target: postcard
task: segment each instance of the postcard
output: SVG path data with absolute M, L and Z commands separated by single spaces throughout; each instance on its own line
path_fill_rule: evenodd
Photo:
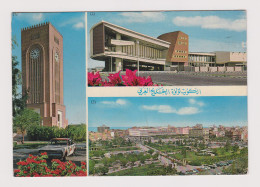
M 246 10 L 176 11 L 143 11 L 126 12 L 22 12 L 12 13 L 12 87 L 13 121 L 13 177 L 79 176 L 142 176 L 215 175 L 244 175 L 248 173 L 248 127 L 247 104 L 247 20 Z

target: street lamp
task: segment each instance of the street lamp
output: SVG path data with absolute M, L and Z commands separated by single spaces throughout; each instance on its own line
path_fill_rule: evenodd
M 136 41 L 137 47 L 137 68 L 138 72 L 137 70 L 138 77 L 139 75 L 139 41 L 138 40 Z

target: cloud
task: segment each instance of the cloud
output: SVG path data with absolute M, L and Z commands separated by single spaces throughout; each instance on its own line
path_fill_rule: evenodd
M 217 16 L 209 16 L 201 17 L 203 16 L 187 17 L 178 16 L 174 18 L 173 19 L 173 23 L 178 26 L 195 26 L 200 27 L 206 29 L 221 29 L 233 31 L 245 31 L 247 28 L 247 22 L 245 17 L 238 19 L 234 19 L 236 20 L 221 18 Z
M 141 108 L 145 110 L 149 110 L 156 111 L 160 113 L 174 113 L 180 115 L 189 115 L 196 114 L 200 112 L 198 108 L 194 107 L 183 107 L 178 110 L 177 110 L 174 108 L 168 105 L 143 105 Z
M 83 22 L 79 22 L 73 25 L 73 27 L 77 29 L 84 28 L 84 23 Z
M 62 27 L 68 26 L 72 26 L 75 29 L 80 29 L 84 28 L 85 20 L 85 16 L 83 15 L 81 16 L 75 17 L 65 20 L 62 22 L 61 22 L 59 26 Z
M 44 14 L 42 13 L 18 13 L 16 14 L 18 19 L 23 20 L 31 24 L 36 24 L 44 21 L 45 17 L 44 19 Z
M 203 102 L 195 100 L 196 99 L 189 99 L 189 103 L 193 105 L 197 105 L 201 107 L 205 105 Z
M 243 48 L 241 42 L 236 42 L 222 38 L 222 42 L 220 37 L 219 40 L 219 41 L 206 40 L 202 39 L 198 39 L 190 38 L 189 43 L 190 51 L 193 52 L 199 52 L 203 51 L 204 52 L 223 51 L 242 52 L 243 52 L 247 49 L 245 48 Z
M 115 101 L 102 101 L 101 104 L 108 105 L 112 107 L 117 106 L 123 106 L 127 104 L 127 101 L 123 99 L 118 99 Z
M 160 113 L 176 113 L 176 109 L 175 109 L 168 105 L 153 105 L 147 106 L 149 105 L 143 105 L 142 108 L 146 110 L 150 110 L 157 111 Z
M 164 20 L 165 19 L 165 15 L 161 12 L 124 12 L 119 14 L 122 17 L 117 18 L 117 22 L 137 23 L 150 22 L 159 22 Z
M 176 113 L 180 115 L 187 115 L 196 114 L 200 112 L 198 108 L 194 107 L 182 107 L 184 108 L 180 108 Z

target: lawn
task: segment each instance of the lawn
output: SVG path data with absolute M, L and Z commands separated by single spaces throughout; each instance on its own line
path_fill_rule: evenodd
M 125 151 L 136 150 L 140 150 L 140 148 L 134 147 L 119 147 L 115 148 L 108 148 L 104 150 L 109 152 L 110 151 Z
M 225 154 L 217 156 L 199 156 L 194 153 L 196 152 L 193 152 L 187 151 L 186 158 L 185 158 L 186 160 L 190 162 L 191 165 L 198 165 L 209 164 L 213 164 L 220 161 L 232 160 L 233 159 L 241 156 L 240 154 L 227 152 Z M 178 153 L 179 154 L 172 155 L 170 156 L 179 160 L 185 159 L 184 158 L 184 156 L 183 155 Z
M 162 169 L 164 167 L 156 164 L 150 164 L 152 165 L 147 165 L 139 167 L 128 169 L 113 173 L 107 175 L 110 176 L 146 176 L 151 175 L 148 173 L 151 173 L 153 171 L 157 171 Z

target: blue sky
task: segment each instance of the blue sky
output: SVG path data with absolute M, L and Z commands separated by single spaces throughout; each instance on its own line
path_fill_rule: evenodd
M 213 125 L 236 126 L 243 126 L 247 125 L 247 96 L 222 96 L 206 97 L 200 96 L 202 97 L 127 97 L 123 98 L 115 97 L 108 97 L 100 98 L 102 97 L 88 98 L 88 123 L 89 127 L 96 127 L 104 124 L 113 127 L 151 126 L 165 126 L 169 125 L 180 126 L 192 126 L 201 123 L 205 128 Z
M 85 89 L 86 81 L 85 71 L 86 67 L 85 62 L 85 22 L 84 17 L 85 13 L 77 12 L 75 13 L 19 13 L 15 16 L 13 16 L 12 23 L 12 37 L 15 37 L 18 45 L 12 52 L 12 54 L 18 57 L 19 64 L 19 68 L 21 68 L 21 28 L 48 21 L 52 23 L 57 30 L 63 35 L 64 73 L 64 103 L 66 107 L 66 114 L 69 124 L 85 123 L 86 119 L 86 94 Z
M 169 11 L 167 12 L 95 12 L 95 15 L 88 13 L 88 23 L 87 21 L 88 31 L 88 38 L 89 36 L 89 31 L 92 26 L 102 20 L 142 33 L 156 38 L 163 33 L 171 32 L 179 30 L 189 35 L 189 52 L 205 52 L 224 51 L 243 52 L 247 49 L 242 46 L 246 46 L 247 37 L 246 26 L 247 28 L 246 17 L 246 11 Z M 89 58 L 88 65 L 89 68 L 100 66 L 104 66 L 104 62 L 93 60 Z M 88 39 L 88 47 L 89 45 L 89 37 Z

